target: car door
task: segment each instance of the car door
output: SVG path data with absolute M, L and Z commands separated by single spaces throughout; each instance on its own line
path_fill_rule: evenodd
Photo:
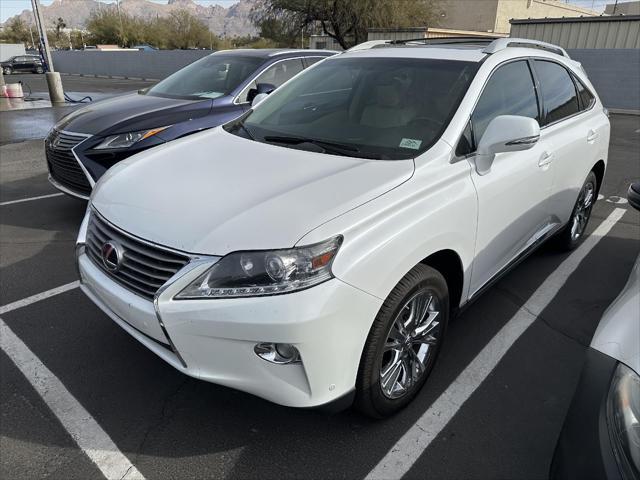
M 574 78 L 565 67 L 551 60 L 536 59 L 533 63 L 540 86 L 540 91 L 543 105 L 544 119 L 541 135 L 545 140 L 553 143 L 555 148 L 553 161 L 554 167 L 554 175 L 551 210 L 558 222 L 566 223 L 569 219 L 579 192 L 589 172 L 599 159 L 598 136 L 607 134 L 599 127 L 603 124 L 596 118 L 600 113 L 591 109 L 595 99 L 582 84 L 575 85 L 580 80 Z
M 548 161 L 553 155 L 552 146 L 547 142 L 541 140 L 529 150 L 497 154 L 488 174 L 480 175 L 472 168 L 472 179 L 477 191 L 478 201 L 478 221 L 475 256 L 471 281 L 471 291 L 473 295 L 512 262 L 553 229 L 548 202 L 552 181 L 552 164 Z M 471 116 L 470 129 L 473 133 L 472 144 L 477 145 L 491 120 L 500 115 L 518 115 L 540 120 L 540 106 L 532 73 L 528 61 L 523 59 L 506 63 L 496 68 L 487 82 Z M 473 165 L 473 155 L 468 155 L 468 160 Z
M 253 80 L 247 85 L 239 95 L 236 102 L 242 104 L 250 105 L 251 95 L 252 90 L 256 89 L 258 83 L 265 83 L 274 85 L 277 88 L 304 69 L 301 57 L 276 61 L 264 70 Z
M 23 72 L 31 70 L 30 63 L 28 57 L 22 56 L 17 58 L 18 63 L 17 64 L 15 69 L 19 71 Z

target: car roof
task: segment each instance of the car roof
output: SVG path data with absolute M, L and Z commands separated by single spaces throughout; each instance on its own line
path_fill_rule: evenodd
M 437 45 L 385 45 L 364 50 L 358 50 L 351 52 L 347 51 L 341 55 L 347 57 L 374 58 L 405 58 L 428 59 L 442 59 L 474 62 L 478 62 L 484 59 L 488 55 L 482 51 L 487 46 L 482 44 L 457 44 L 445 45 L 439 44 Z
M 506 37 L 495 38 L 486 36 L 484 37 L 459 37 L 425 38 L 402 40 L 377 40 L 365 42 L 347 50 L 344 54 L 351 56 L 382 58 L 427 58 L 479 62 L 494 54 L 501 53 L 500 57 L 515 55 L 521 55 L 526 52 L 524 56 L 532 56 L 532 50 L 536 50 L 535 54 L 553 58 L 562 58 L 571 61 L 567 52 L 560 46 L 533 39 Z
M 223 50 L 212 53 L 214 55 L 237 55 L 257 57 L 266 59 L 276 57 L 301 56 L 327 56 L 334 55 L 339 52 L 324 50 L 297 49 L 235 49 L 231 50 Z

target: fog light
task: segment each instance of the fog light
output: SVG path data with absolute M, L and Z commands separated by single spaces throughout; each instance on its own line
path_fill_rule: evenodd
M 254 346 L 254 352 L 261 358 L 272 363 L 279 364 L 286 364 L 297 363 L 301 361 L 299 353 L 296 347 L 290 344 L 282 343 L 260 343 Z

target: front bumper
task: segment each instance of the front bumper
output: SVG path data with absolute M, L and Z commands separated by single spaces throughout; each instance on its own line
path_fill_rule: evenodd
M 211 263 L 187 267 L 163 287 L 153 303 L 133 293 L 112 280 L 79 247 L 77 258 L 82 290 L 108 315 L 135 338 L 177 369 L 193 377 L 245 391 L 281 405 L 296 407 L 314 407 L 331 403 L 348 394 L 354 389 L 361 353 L 372 323 L 381 305 L 380 300 L 336 279 L 331 280 L 307 290 L 285 295 L 238 299 L 174 300 L 174 296 L 209 267 Z M 291 343 L 300 351 L 301 362 L 287 365 L 272 364 L 254 354 L 254 346 L 261 342 Z
M 554 454 L 550 471 L 550 479 L 622 479 L 613 450 L 606 421 L 606 408 L 607 396 L 612 378 L 618 364 L 617 360 L 594 349 L 589 348 L 578 385 L 564 423 Z

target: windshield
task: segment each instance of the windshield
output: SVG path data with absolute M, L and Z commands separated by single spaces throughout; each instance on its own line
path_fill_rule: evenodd
M 449 123 L 478 68 L 477 62 L 406 58 L 365 58 L 343 57 L 327 60 L 302 73 L 295 79 L 271 94 L 264 104 L 240 121 L 242 128 L 237 128 L 238 122 L 228 125 L 227 130 L 242 136 L 291 148 L 312 148 L 322 152 L 366 158 L 391 159 L 405 159 L 415 157 L 435 143 Z
M 230 94 L 235 89 L 263 63 L 263 58 L 228 55 L 219 55 L 213 54 L 199 60 L 178 71 L 152 87 L 146 94 L 172 98 L 196 99 L 201 98 L 216 98 Z

